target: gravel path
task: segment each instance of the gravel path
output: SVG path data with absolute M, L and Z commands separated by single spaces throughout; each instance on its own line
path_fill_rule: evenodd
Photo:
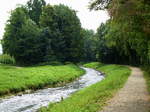
M 107 106 L 101 111 L 99 112 L 150 112 L 150 104 L 149 100 L 150 98 L 147 90 L 146 87 L 145 79 L 143 78 L 143 74 L 141 70 L 139 68 L 129 67 L 132 69 L 132 73 L 125 85 L 110 101 L 109 100 Z

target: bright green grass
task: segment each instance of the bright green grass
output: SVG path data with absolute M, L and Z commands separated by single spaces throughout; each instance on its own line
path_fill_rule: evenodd
M 108 99 L 112 97 L 115 92 L 120 88 L 121 88 L 126 81 L 131 71 L 130 70 L 130 69 L 124 66 L 114 65 L 106 65 L 95 62 L 94 63 L 90 63 L 83 65 L 86 67 L 90 67 L 96 69 L 105 73 L 106 75 L 105 79 L 102 81 L 95 84 L 91 86 L 81 90 L 75 93 L 68 98 L 61 102 L 60 103 L 50 104 L 48 108 L 43 108 L 39 111 L 44 112 L 95 112 L 101 109 L 102 109 L 102 107 Z
M 54 66 L 47 66 L 29 67 L 19 67 L 4 65 L 0 65 L 0 95 L 8 94 L 11 93 L 15 93 L 26 90 L 27 89 L 37 89 L 42 88 L 48 85 L 52 86 L 57 84 L 64 83 L 68 82 L 84 74 L 84 71 L 82 70 L 78 67 L 74 65 L 70 65 Z

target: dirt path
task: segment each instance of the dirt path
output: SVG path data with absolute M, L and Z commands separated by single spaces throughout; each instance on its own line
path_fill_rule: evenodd
M 108 103 L 109 104 L 105 107 L 104 107 L 103 111 L 99 111 L 102 112 L 150 112 L 150 107 L 149 96 L 146 87 L 145 79 L 143 78 L 143 74 L 141 70 L 137 68 L 131 67 L 132 71 L 132 73 L 125 85 Z

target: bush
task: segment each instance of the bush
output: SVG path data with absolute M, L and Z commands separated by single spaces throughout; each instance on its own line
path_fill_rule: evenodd
M 51 65 L 55 65 L 53 66 L 62 65 L 62 63 L 58 61 L 52 61 L 48 63 Z
M 37 64 L 38 66 L 49 65 L 57 66 L 58 65 L 64 65 L 60 62 L 56 61 L 52 61 L 48 62 L 45 62 Z
M 63 64 L 67 65 L 70 64 L 75 64 L 73 63 L 68 61 Z
M 7 54 L 2 54 L 4 55 L 0 55 L 0 63 L 5 64 L 15 64 L 15 60 L 14 57 L 11 56 Z

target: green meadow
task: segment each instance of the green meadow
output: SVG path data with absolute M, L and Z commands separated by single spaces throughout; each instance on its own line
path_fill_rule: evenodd
M 4 95 L 11 93 L 15 93 L 27 90 L 28 89 L 33 89 L 31 90 L 40 89 L 44 87 L 49 86 L 51 87 L 61 85 L 65 83 L 69 82 L 78 77 L 84 74 L 84 71 L 78 67 L 74 65 L 68 65 L 52 66 L 48 65 L 44 66 L 28 67 L 17 67 L 15 66 L 3 65 L 1 63 L 0 68 L 0 94 L 1 96 Z

